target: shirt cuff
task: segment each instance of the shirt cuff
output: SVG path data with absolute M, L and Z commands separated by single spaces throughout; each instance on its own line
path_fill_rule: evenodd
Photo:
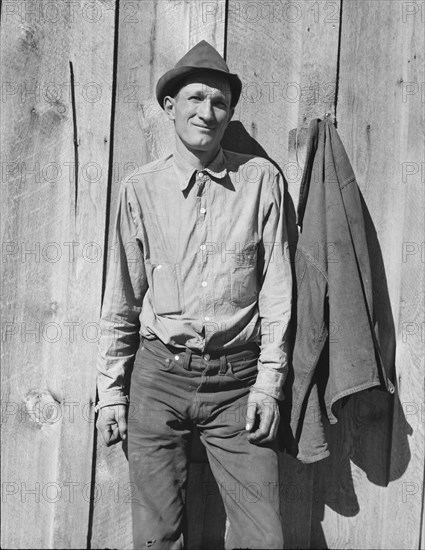
M 122 405 L 129 405 L 129 400 L 128 396 L 124 395 L 107 395 L 100 398 L 95 408 L 95 412 L 98 412 L 102 408 L 107 406 Z
M 283 385 L 285 378 L 284 373 L 277 372 L 272 369 L 264 369 L 264 366 L 258 373 L 255 384 L 251 386 L 250 391 L 256 391 L 267 395 L 277 400 L 284 400 L 283 391 Z

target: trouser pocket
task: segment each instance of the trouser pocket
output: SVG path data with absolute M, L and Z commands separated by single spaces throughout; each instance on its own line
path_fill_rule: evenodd
M 258 372 L 258 357 L 256 356 L 254 357 L 245 359 L 241 359 L 236 361 L 228 361 L 228 371 L 230 375 L 235 379 L 243 383 L 250 385 L 255 382 Z

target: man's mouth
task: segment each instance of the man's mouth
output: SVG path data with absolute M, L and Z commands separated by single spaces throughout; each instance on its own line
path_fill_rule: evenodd
M 202 126 L 194 124 L 195 127 L 201 130 L 204 130 L 211 131 L 215 129 L 215 127 Z

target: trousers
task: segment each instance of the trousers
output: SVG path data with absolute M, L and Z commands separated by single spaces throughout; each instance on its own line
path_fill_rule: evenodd
M 160 341 L 143 339 L 137 353 L 131 378 L 130 400 L 132 413 L 128 423 L 128 455 L 130 478 L 134 492 L 131 504 L 134 548 L 174 550 L 184 549 L 186 528 L 185 503 L 188 469 L 188 450 L 194 425 L 198 429 L 201 441 L 205 447 L 211 469 L 220 490 L 227 517 L 224 545 L 226 549 L 241 548 L 284 548 L 280 512 L 278 455 L 274 444 L 258 446 L 249 442 L 245 429 L 247 402 L 250 387 L 256 380 L 258 354 L 252 351 L 243 351 L 214 358 L 208 355 L 195 355 L 189 350 L 171 350 Z

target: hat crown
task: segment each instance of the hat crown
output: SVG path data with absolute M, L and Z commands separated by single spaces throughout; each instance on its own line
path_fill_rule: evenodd
M 217 75 L 224 75 L 231 87 L 231 107 L 234 107 L 238 101 L 241 93 L 242 83 L 237 74 L 230 73 L 229 69 L 224 59 L 214 47 L 203 39 L 184 55 L 175 65 L 175 66 L 160 77 L 156 85 L 156 97 L 161 107 L 164 108 L 164 98 L 168 95 L 173 95 L 184 80 L 187 77 L 203 70 L 210 71 Z
M 176 63 L 175 68 L 186 67 L 195 67 L 200 69 L 202 68 L 221 71 L 229 73 L 229 69 L 224 59 L 214 47 L 204 40 L 203 40 L 198 43 L 190 50 Z

